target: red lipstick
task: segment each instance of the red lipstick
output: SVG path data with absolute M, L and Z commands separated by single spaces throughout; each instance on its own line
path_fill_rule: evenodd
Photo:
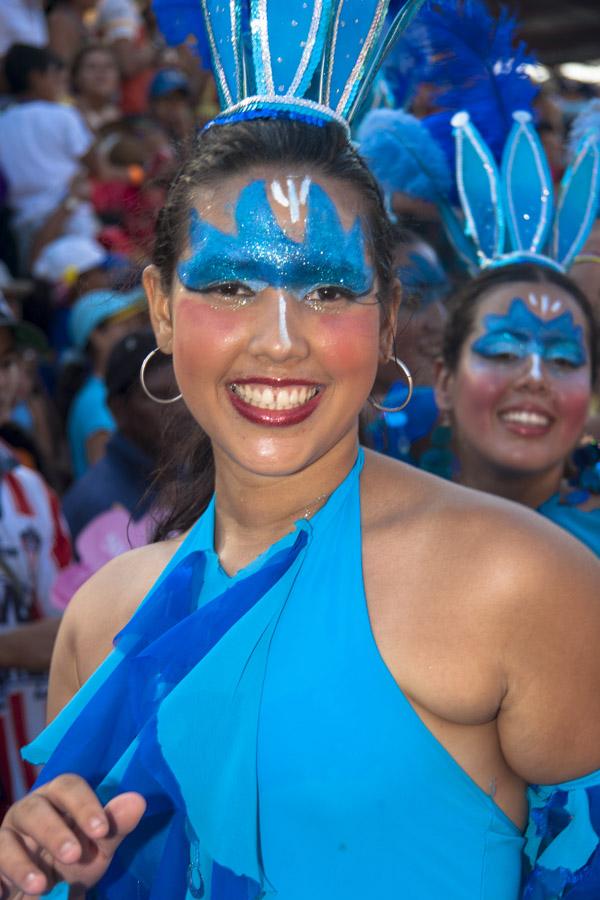
M 276 389 L 290 387 L 298 387 L 319 388 L 320 386 L 317 382 L 300 379 L 276 379 L 261 377 L 251 377 L 253 378 L 238 379 L 229 385 L 227 393 L 234 409 L 247 420 L 255 424 L 272 427 L 289 427 L 300 423 L 310 417 L 319 404 L 322 396 L 322 389 L 318 391 L 311 399 L 301 405 L 288 409 L 270 409 L 257 406 L 246 401 L 235 390 L 235 385 L 262 385 Z

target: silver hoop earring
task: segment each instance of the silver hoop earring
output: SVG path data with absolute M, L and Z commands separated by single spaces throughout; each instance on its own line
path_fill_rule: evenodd
M 413 394 L 414 386 L 413 379 L 409 369 L 404 362 L 395 356 L 391 356 L 391 360 L 402 370 L 407 380 L 408 386 L 408 396 L 400 406 L 394 407 L 386 407 L 376 401 L 369 395 L 368 400 L 374 408 L 384 413 L 394 413 L 402 411 L 409 404 Z
M 150 392 L 145 383 L 145 374 L 146 368 L 149 362 L 156 353 L 159 352 L 159 348 L 157 347 L 148 354 L 143 361 L 140 369 L 140 373 L 139 377 L 141 386 L 145 394 L 153 401 L 159 404 L 163 404 L 164 405 L 176 402 L 182 398 L 182 394 L 180 393 L 175 397 L 168 399 L 162 399 L 157 397 Z

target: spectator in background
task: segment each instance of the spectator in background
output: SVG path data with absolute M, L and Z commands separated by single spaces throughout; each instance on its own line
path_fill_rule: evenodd
M 105 125 L 117 121 L 121 115 L 118 103 L 120 80 L 119 71 L 115 57 L 111 49 L 97 44 L 92 44 L 81 49 L 73 61 L 71 73 L 71 83 L 76 105 L 90 130 L 96 132 Z
M 110 283 L 109 266 L 109 255 L 103 246 L 94 239 L 75 235 L 66 235 L 56 239 L 44 246 L 39 255 L 34 261 L 32 272 L 35 278 L 55 287 L 61 293 L 68 289 L 74 299 L 92 290 L 108 287 Z
M 47 350 L 47 343 L 42 333 L 29 323 L 18 321 L 0 291 L 0 338 L 2 342 L 0 356 L 0 439 L 20 463 L 34 469 L 44 471 L 40 451 L 35 441 L 32 417 L 24 418 L 22 411 L 20 416 L 15 415 L 21 399 L 23 354 L 28 351 L 43 352 Z
M 145 358 L 157 345 L 151 331 L 140 331 L 127 335 L 116 344 L 109 357 L 106 370 L 107 403 L 114 417 L 116 429 L 107 443 L 104 456 L 72 486 L 63 498 L 63 510 L 74 541 L 88 524 L 99 515 L 117 505 L 124 507 L 136 521 L 147 514 L 154 498 L 149 491 L 153 472 L 157 464 L 164 410 L 143 392 L 140 382 L 140 369 Z M 170 397 L 177 394 L 170 357 L 158 354 L 146 373 L 146 382 L 150 391 L 159 397 Z
M 30 320 L 35 322 L 49 337 L 52 347 L 60 356 L 71 344 L 69 325 L 72 305 L 78 297 L 95 290 L 111 288 L 110 257 L 106 250 L 93 238 L 65 235 L 46 245 L 34 261 L 32 273 L 36 281 L 36 292 L 28 304 L 27 313 Z
M 4 264 L 0 259 L 0 296 L 4 296 L 13 318 L 36 335 L 35 347 L 26 342 L 21 353 L 21 375 L 16 404 L 10 420 L 25 433 L 25 438 L 34 437 L 36 466 L 53 488 L 57 489 L 61 483 L 59 475 L 61 450 L 63 443 L 59 417 L 50 393 L 53 382 L 51 376 L 50 359 L 47 354 L 48 342 L 42 329 L 33 327 L 27 316 L 23 324 L 24 311 L 32 309 L 31 302 L 34 295 L 34 282 L 30 279 L 14 279 Z
M 120 178 L 107 178 L 94 184 L 92 199 L 97 214 L 103 223 L 99 236 L 105 246 L 114 252 L 124 254 L 139 265 L 149 259 L 154 240 L 154 231 L 156 220 L 165 200 L 167 168 L 172 172 L 175 159 L 167 137 L 157 123 L 150 123 L 150 127 L 140 128 L 139 122 L 121 121 L 106 129 L 103 137 L 99 140 L 98 152 L 114 170 L 127 170 L 129 177 L 127 181 Z
M 49 38 L 49 47 L 56 56 L 61 59 L 65 66 L 70 67 L 79 52 L 85 44 L 91 41 L 93 34 L 85 19 L 86 13 L 92 11 L 97 4 L 97 0 L 50 0 L 47 17 Z
M 70 197 L 71 184 L 75 176 L 84 168 L 94 166 L 93 137 L 77 110 L 65 106 L 57 102 L 64 89 L 64 69 L 48 49 L 16 44 L 12 46 L 5 58 L 5 74 L 12 93 L 19 102 L 4 112 L 0 118 L 0 169 L 8 187 L 7 202 L 13 213 L 12 225 L 17 241 L 21 268 L 26 271 L 32 243 L 36 233 L 57 209 L 65 205 L 62 232 L 90 236 L 95 234 L 98 225 L 90 204 Z
M 86 294 L 75 303 L 70 321 L 70 329 L 74 347 L 86 355 L 91 370 L 89 375 L 73 400 L 68 413 L 67 430 L 74 475 L 78 478 L 103 456 L 107 442 L 116 425 L 106 401 L 105 375 L 108 358 L 114 345 L 125 335 L 147 325 L 146 301 L 143 289 L 139 288 L 130 292 L 96 291 Z
M 168 135 L 175 151 L 180 156 L 185 155 L 186 150 L 193 140 L 195 133 L 195 111 L 189 82 L 185 75 L 177 69 L 168 68 L 158 71 L 151 82 L 149 90 L 150 110 L 152 114 Z
M 71 556 L 70 543 L 59 512 L 58 501 L 39 474 L 20 464 L 7 445 L 0 440 L 0 767 L 1 805 L 23 795 L 33 784 L 35 773 L 19 756 L 19 748 L 33 738 L 44 725 L 48 666 L 58 625 L 58 614 L 50 602 L 50 591 L 57 572 L 68 564 Z M 18 386 L 18 349 L 24 341 L 31 342 L 31 330 L 10 316 L 9 308 L 3 308 L 3 316 L 0 320 L 0 417 L 4 422 L 14 405 Z
M 14 353 L 4 356 L 0 384 L 0 438 L 20 463 L 39 472 L 55 488 L 58 482 L 56 466 L 59 439 L 57 414 L 40 376 L 39 364 L 48 350 L 48 344 L 44 335 L 39 329 L 27 322 L 21 321 L 7 303 L 0 289 L 0 331 L 7 329 L 12 333 Z
M 121 106 L 123 113 L 127 115 L 145 113 L 148 107 L 148 87 L 157 66 L 157 54 L 154 44 L 149 38 L 145 25 L 135 0 L 98 0 L 96 26 L 103 43 L 110 47 L 114 53 L 121 75 Z

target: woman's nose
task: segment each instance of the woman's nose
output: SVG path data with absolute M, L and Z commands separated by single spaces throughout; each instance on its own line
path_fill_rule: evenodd
M 545 364 L 540 354 L 534 351 L 525 358 L 518 379 L 519 384 L 529 389 L 542 390 L 548 390 L 547 372 Z
M 303 319 L 298 300 L 289 292 L 278 288 L 267 288 L 258 302 L 253 332 L 249 347 L 250 351 L 256 356 L 264 356 L 277 361 L 307 357 L 309 350 L 309 344 L 303 328 Z

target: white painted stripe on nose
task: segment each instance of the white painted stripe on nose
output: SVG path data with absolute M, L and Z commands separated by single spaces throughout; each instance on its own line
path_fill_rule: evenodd
M 538 381 L 542 379 L 541 358 L 538 353 L 532 354 L 532 358 L 530 370 L 530 376 L 534 379 Z
M 283 293 L 280 293 L 278 299 L 278 321 L 280 342 L 285 349 L 289 349 L 291 345 L 287 324 L 287 300 Z

